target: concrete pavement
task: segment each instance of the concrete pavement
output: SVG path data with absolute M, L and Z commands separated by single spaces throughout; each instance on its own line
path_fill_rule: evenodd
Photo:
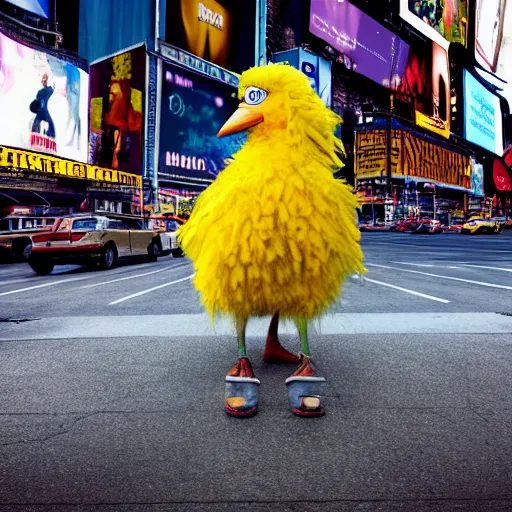
M 151 511 L 369 511 L 373 512 L 512 511 L 512 250 L 511 232 L 503 236 L 470 238 L 454 235 L 423 237 L 394 234 L 365 234 L 363 241 L 368 269 L 367 280 L 350 279 L 340 302 L 313 330 L 311 343 L 315 361 L 327 377 L 327 416 L 308 421 L 294 416 L 289 409 L 284 381 L 293 368 L 263 364 L 261 360 L 267 319 L 253 321 L 249 329 L 248 352 L 261 383 L 259 415 L 240 421 L 222 413 L 223 377 L 237 354 L 230 323 L 221 321 L 213 332 L 189 280 L 193 270 L 187 260 L 164 258 L 155 264 L 127 264 L 110 272 L 96 272 L 65 266 L 50 276 L 36 277 L 26 265 L 0 266 L 0 370 L 0 511 Z M 293 327 L 281 325 L 282 340 L 292 351 L 299 345 Z
M 284 381 L 291 368 L 269 366 L 261 362 L 262 339 L 250 339 L 249 353 L 262 384 L 260 411 L 256 417 L 241 422 L 222 413 L 223 376 L 233 358 L 233 340 L 224 336 L 206 343 L 204 338 L 138 338 L 5 342 L 1 344 L 0 401 L 0 509 L 49 510 L 42 505 L 58 510 L 88 510 L 150 510 L 158 504 L 161 510 L 511 510 L 512 443 L 510 439 L 512 398 L 511 335 L 438 335 L 405 335 L 323 336 L 312 339 L 317 363 L 328 377 L 328 414 L 323 418 L 309 421 L 294 417 L 289 409 Z M 296 341 L 286 337 L 285 343 L 292 348 Z

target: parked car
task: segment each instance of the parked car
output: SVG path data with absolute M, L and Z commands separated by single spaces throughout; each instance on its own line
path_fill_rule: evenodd
M 28 216 L 10 215 L 0 219 L 0 261 L 7 262 L 26 261 L 32 249 L 32 242 L 31 235 L 43 231 L 51 230 L 55 221 L 55 217 L 44 217 Z
M 443 229 L 441 224 L 439 220 L 425 219 L 421 219 L 415 229 L 410 232 L 413 234 L 439 234 L 443 233 Z
M 32 235 L 32 251 L 28 259 L 31 268 L 39 274 L 49 274 L 53 269 L 55 265 L 68 264 L 82 264 L 93 267 L 99 264 L 101 269 L 110 269 L 114 267 L 118 259 L 128 257 L 146 255 L 150 261 L 156 261 L 158 253 L 161 251 L 159 233 L 149 229 L 145 229 L 143 221 L 139 218 L 135 217 L 103 215 L 86 215 L 82 214 L 59 218 L 51 231 Z
M 481 234 L 499 234 L 503 232 L 503 227 L 499 222 L 489 219 L 473 218 L 463 225 L 461 232 L 463 234 L 468 234 L 472 235 Z
M 171 253 L 173 257 L 183 257 L 183 252 L 178 244 L 177 235 L 177 231 L 182 224 L 186 223 L 185 219 L 172 215 L 165 215 L 163 216 L 155 216 L 150 219 L 153 229 L 158 229 L 159 233 L 161 250 L 163 255 Z

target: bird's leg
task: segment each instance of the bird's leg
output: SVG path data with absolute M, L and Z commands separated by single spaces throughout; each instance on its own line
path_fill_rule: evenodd
M 279 312 L 276 312 L 273 316 L 271 320 L 267 336 L 263 359 L 266 363 L 281 364 L 298 364 L 301 359 L 299 355 L 293 354 L 286 350 L 281 344 L 278 337 Z
M 247 318 L 236 317 L 235 321 L 238 340 L 238 351 L 239 359 L 229 371 L 225 379 L 225 412 L 231 416 L 242 417 L 246 417 L 254 415 L 257 411 L 258 399 L 258 387 L 260 383 L 256 377 L 246 353 L 245 338 L 245 334 L 247 322 Z
M 298 318 L 295 322 L 299 333 L 301 350 L 303 358 L 298 368 L 286 381 L 288 388 L 289 399 L 294 413 L 299 416 L 306 417 L 320 416 L 325 414 L 321 401 L 321 394 L 325 383 L 325 379 L 312 364 L 311 360 L 308 337 L 308 323 L 306 318 Z
M 238 354 L 240 358 L 247 357 L 246 350 L 246 338 L 245 340 L 246 329 L 248 318 L 236 318 L 235 322 L 238 342 Z

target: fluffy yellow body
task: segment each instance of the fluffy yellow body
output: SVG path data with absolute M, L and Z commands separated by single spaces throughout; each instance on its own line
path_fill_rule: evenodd
M 262 124 L 251 132 L 245 147 L 234 156 L 234 160 L 199 198 L 190 219 L 181 229 L 179 235 L 184 252 L 193 260 L 196 272 L 195 285 L 201 295 L 205 307 L 212 316 L 222 312 L 240 318 L 270 315 L 278 311 L 282 317 L 311 319 L 320 315 L 339 297 L 344 279 L 356 272 L 364 272 L 359 230 L 356 225 L 357 200 L 347 185 L 332 176 L 333 162 L 341 163 L 334 154 L 337 148 L 331 130 L 340 120 L 315 97 L 311 100 L 305 97 L 305 114 L 321 116 L 324 134 L 310 128 L 318 118 L 304 126 L 304 120 L 299 119 L 283 121 L 277 123 L 286 129 L 276 130 L 276 124 Z M 310 94 L 311 88 L 305 79 L 303 95 Z M 292 99 L 301 92 L 296 86 L 290 95 Z M 242 75 L 241 94 L 246 86 Z M 292 129 L 300 122 L 301 129 Z
M 304 154 L 304 165 L 298 168 L 290 168 L 290 163 L 280 157 L 285 149 L 274 143 L 267 153 L 254 148 L 246 154 L 244 149 L 202 195 L 191 218 L 182 229 L 180 235 L 185 253 L 193 259 L 196 271 L 195 286 L 201 293 L 204 305 L 211 315 L 220 312 L 243 316 L 264 316 L 279 311 L 282 317 L 314 317 L 320 314 L 339 297 L 343 280 L 354 272 L 363 272 L 362 253 L 359 244 L 360 234 L 355 222 L 356 199 L 347 185 L 333 178 L 331 169 L 316 167 Z

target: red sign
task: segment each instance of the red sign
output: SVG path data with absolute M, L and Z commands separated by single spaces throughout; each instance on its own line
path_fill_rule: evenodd
M 509 171 L 505 165 L 501 160 L 495 159 L 493 166 L 493 177 L 495 185 L 498 190 L 503 192 L 508 191 L 512 191 L 512 180 Z

